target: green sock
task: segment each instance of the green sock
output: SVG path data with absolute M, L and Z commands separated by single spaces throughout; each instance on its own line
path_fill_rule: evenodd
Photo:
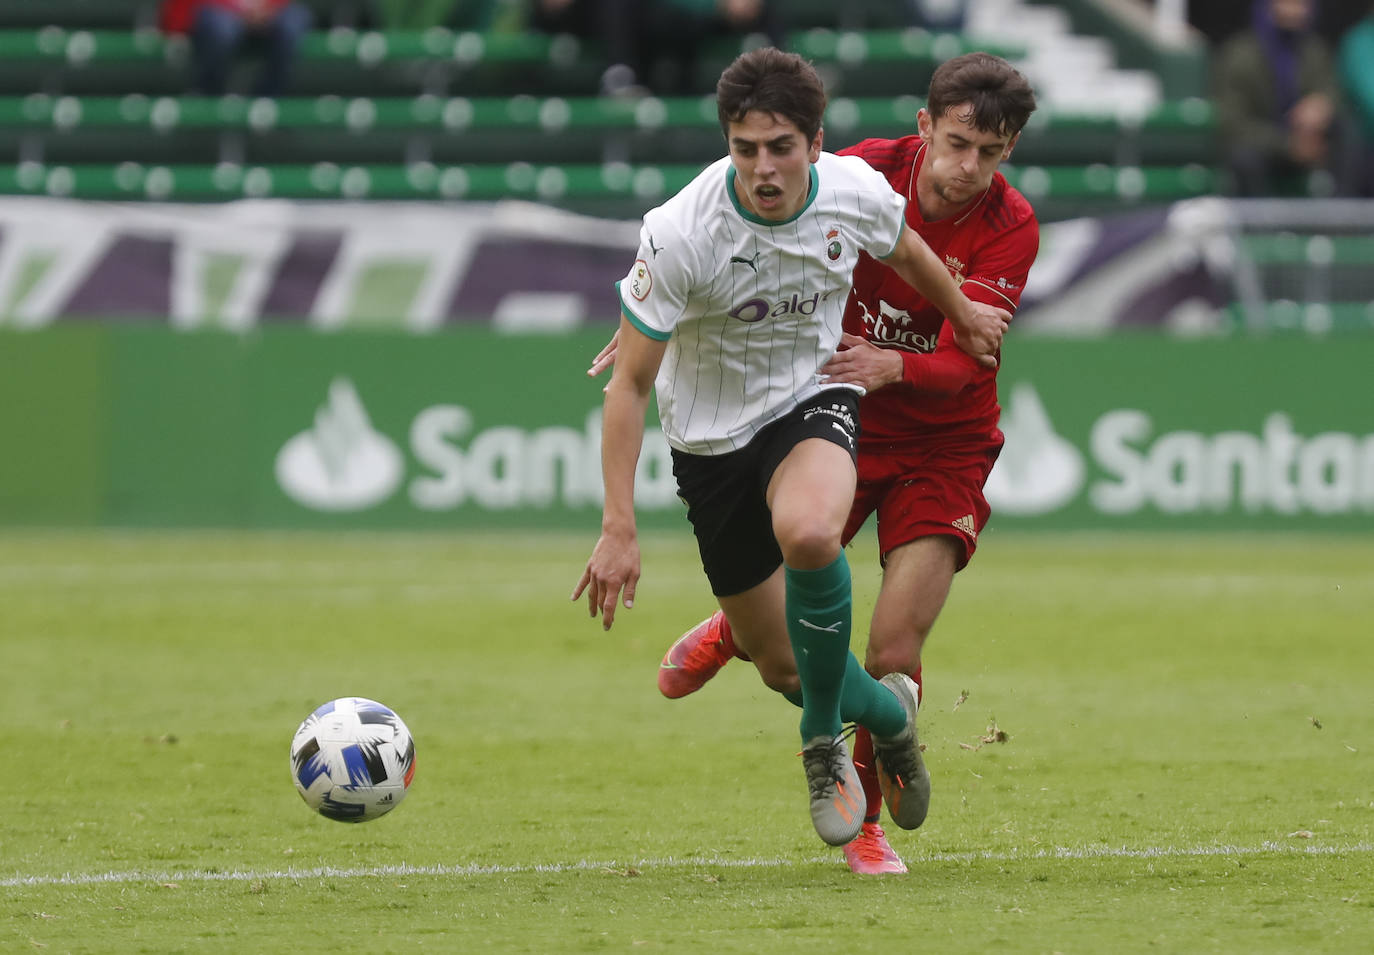
M 856 723 L 881 736 L 895 736 L 905 728 L 906 714 L 897 697 L 867 673 L 851 651 L 845 669 L 840 709 L 842 723 Z M 803 693 L 799 690 L 782 695 L 797 708 L 803 708 Z
M 876 735 L 885 737 L 898 735 L 906 728 L 906 712 L 896 695 L 868 673 L 851 652 L 845 673 L 841 706 L 842 721 L 856 723 Z
M 815 570 L 801 570 L 785 566 L 785 605 L 788 631 L 802 688 L 803 710 L 800 725 L 803 742 L 815 737 L 837 735 L 841 728 L 840 703 L 843 691 L 852 615 L 851 575 L 843 551 L 831 564 Z

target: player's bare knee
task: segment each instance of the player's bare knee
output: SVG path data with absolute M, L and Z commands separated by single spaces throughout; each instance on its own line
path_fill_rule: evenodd
M 786 565 L 798 569 L 817 569 L 832 563 L 840 553 L 839 530 L 819 524 L 806 524 L 779 532 L 778 541 Z
M 771 652 L 764 650 L 756 654 L 751 655 L 751 659 L 764 685 L 770 689 L 780 693 L 789 693 L 800 689 L 800 681 L 789 644 L 784 644 L 782 650 Z
M 794 694 L 800 690 L 800 680 L 795 668 L 787 667 L 775 667 L 767 669 L 760 667 L 759 672 L 760 677 L 765 686 L 774 691 L 781 694 Z

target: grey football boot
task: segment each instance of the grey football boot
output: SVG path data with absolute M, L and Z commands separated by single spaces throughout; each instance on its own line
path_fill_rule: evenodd
M 901 733 L 891 737 L 872 736 L 878 777 L 883 797 L 893 822 L 903 829 L 916 829 L 923 823 L 928 813 L 931 786 L 929 773 L 924 764 L 916 731 L 916 718 L 918 706 L 918 687 L 906 674 L 895 673 L 884 676 L 880 681 L 896 695 L 906 712 L 906 725 Z
M 810 807 L 814 827 L 824 842 L 833 846 L 843 846 L 857 837 L 862 827 L 866 801 L 861 782 L 842 736 L 818 736 L 806 741 L 801 752 L 810 795 Z

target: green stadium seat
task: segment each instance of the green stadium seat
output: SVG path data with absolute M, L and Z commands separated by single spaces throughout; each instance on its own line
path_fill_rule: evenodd
M 533 33 L 455 31 L 444 27 L 391 32 L 333 29 L 308 36 L 294 96 L 272 101 L 231 96 L 214 100 L 185 95 L 188 43 L 148 29 L 102 29 L 47 25 L 0 31 L 0 186 L 0 192 L 126 199 L 213 201 L 249 196 L 448 199 L 521 197 L 608 215 L 638 215 L 721 154 L 721 137 L 711 96 L 629 100 L 597 98 L 600 54 L 574 38 Z M 1046 219 L 1203 194 L 1214 187 L 1209 160 L 1215 122 L 1209 102 L 1191 98 L 1165 104 L 1146 116 L 1036 114 L 1007 171 Z M 922 91 L 939 61 L 974 48 L 964 37 L 906 27 L 898 4 L 855 1 L 840 30 L 817 25 L 835 20 L 798 18 L 789 45 L 818 64 L 833 95 L 826 120 L 828 148 L 837 149 L 866 137 L 912 134 Z M 732 38 L 710 47 L 701 66 L 706 89 L 742 43 Z M 1014 59 L 1022 50 L 991 50 Z M 141 16 L 130 2 L 121 15 Z
M 141 164 L 62 165 L 25 162 L 0 168 L 0 193 L 112 200 L 221 201 L 244 198 L 440 200 L 491 200 L 517 198 L 610 217 L 636 217 L 679 189 L 701 170 L 700 164 L 548 164 L 525 162 L 445 165 L 428 162 L 404 164 L 341 164 L 333 161 L 308 164 L 254 165 L 223 163 L 213 165 Z M 1125 169 L 1103 167 L 1033 167 L 1008 170 L 1011 181 L 1027 191 L 1043 218 L 1061 218 L 1068 211 L 1117 209 L 1137 203 L 1162 202 L 1206 194 L 1213 189 L 1212 171 L 1204 167 Z
M 1033 114 L 1014 155 L 1018 162 L 1045 163 L 1090 163 L 1106 161 L 1123 166 L 1138 165 L 1187 164 L 1211 161 L 1217 153 L 1215 111 L 1210 101 L 1198 97 L 1163 103 L 1142 117 L 1096 114 L 1058 114 L 1042 109 Z
M 508 95 L 513 91 L 539 95 L 582 95 L 596 93 L 602 65 L 599 55 L 572 37 L 510 32 L 457 32 L 440 27 L 422 31 L 357 31 L 340 28 L 308 35 L 292 90 L 302 96 L 322 94 L 388 96 L 451 92 L 463 95 Z M 133 31 L 70 30 L 53 26 L 35 30 L 0 30 L 0 94 L 40 92 L 88 95 L 117 93 L 172 94 L 185 90 L 187 43 L 180 37 L 167 38 L 152 29 Z M 915 29 L 836 32 L 825 28 L 791 34 L 788 45 L 819 64 L 833 95 L 866 96 L 925 90 L 935 64 L 974 47 L 961 37 Z M 742 49 L 739 39 L 717 43 L 702 59 L 698 84 L 703 93 L 712 92 L 718 72 Z M 1000 48 L 991 51 L 1015 57 L 1020 50 Z
M 71 25 L 86 29 L 130 29 L 141 21 L 151 23 L 155 17 L 158 4 L 157 0 L 8 0 L 0 5 L 0 30 L 13 29 L 31 29 L 54 25 Z
M 1374 235 L 1333 235 L 1311 234 L 1301 235 L 1291 232 L 1276 232 L 1244 236 L 1244 248 L 1250 259 L 1260 265 L 1292 265 L 1302 269 L 1312 266 L 1352 265 L 1366 268 L 1374 259 Z
M 441 27 L 419 32 L 384 32 L 341 29 L 313 33 L 306 38 L 294 88 L 304 95 L 409 95 L 452 88 L 473 96 L 484 91 L 494 95 L 520 90 L 535 93 L 595 92 L 601 69 L 596 57 L 587 55 L 574 37 L 537 34 L 454 32 Z M 171 94 L 185 92 L 187 81 L 187 43 L 183 37 L 165 37 L 155 30 L 95 31 L 49 27 L 38 30 L 0 31 L 0 94 L 40 92 L 86 95 L 118 93 Z M 240 73 L 254 67 L 246 61 Z
M 814 62 L 821 73 L 831 96 L 861 97 L 924 93 L 936 66 L 947 59 L 968 52 L 982 50 L 1014 59 L 1024 54 L 1024 48 L 973 42 L 956 34 L 930 32 L 923 29 L 910 27 L 903 29 L 838 30 L 819 28 L 796 31 L 788 36 L 788 47 Z M 740 43 L 727 41 L 718 45 L 702 57 L 697 82 L 703 92 L 712 92 L 719 74 L 740 51 Z
M 82 97 L 33 94 L 25 97 L 0 97 L 0 161 L 38 160 L 51 163 L 152 162 L 213 163 L 225 160 L 271 164 L 319 161 L 374 163 L 425 159 L 445 163 L 485 163 L 518 160 L 581 164 L 612 159 L 649 163 L 670 155 L 682 161 L 704 163 L 721 155 L 721 134 L 711 97 L 626 100 L 592 97 L 463 97 L 355 98 L 332 96 L 257 101 L 238 97 Z M 1015 158 L 1029 164 L 1108 163 L 1123 166 L 1193 163 L 1208 154 L 1213 115 L 1205 102 L 1199 110 L 1170 104 L 1140 119 L 1041 113 Z M 907 135 L 913 131 L 921 100 L 913 97 L 839 98 L 832 100 L 826 119 L 828 147 L 837 149 L 866 137 Z
M 1290 332 L 1305 335 L 1322 335 L 1354 332 L 1368 334 L 1374 331 L 1374 302 L 1300 302 L 1291 300 L 1261 302 L 1252 308 L 1241 303 L 1232 303 L 1224 309 L 1223 320 L 1231 329 L 1261 331 L 1266 334 Z
M 1374 237 L 1361 231 L 1342 233 L 1329 228 L 1299 232 L 1280 228 L 1244 234 L 1240 237 L 1240 253 L 1252 271 L 1253 287 L 1265 300 L 1262 308 L 1258 303 L 1234 306 L 1229 315 L 1242 328 L 1318 333 L 1374 330 L 1374 302 L 1370 298 L 1370 266 L 1374 261 Z
M 1100 201 L 1105 209 L 1147 202 L 1169 202 L 1215 192 L 1215 173 L 1211 167 L 1200 164 L 1158 167 L 1114 166 L 1103 164 L 1055 167 L 1006 165 L 1003 170 L 1009 182 L 1023 192 L 1033 205 L 1039 206 L 1041 200 L 1071 196 L 1090 204 Z
M 654 202 L 683 187 L 701 168 L 694 165 L 631 166 L 627 164 L 537 165 L 524 162 L 443 167 L 430 163 L 342 166 L 332 162 L 271 166 L 224 163 L 213 165 L 150 165 L 128 162 L 111 165 L 50 165 L 28 162 L 0 168 L 0 193 L 42 195 L 96 199 L 214 201 L 242 198 L 447 199 L 490 200 L 511 197 L 553 201 L 633 197 Z

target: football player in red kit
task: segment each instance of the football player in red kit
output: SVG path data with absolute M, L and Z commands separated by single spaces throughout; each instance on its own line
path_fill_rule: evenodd
M 826 368 L 833 380 L 859 382 L 868 392 L 860 402 L 859 483 L 844 537 L 851 540 L 870 514 L 876 514 L 879 550 L 884 573 L 870 628 L 865 667 L 871 674 L 908 673 L 921 686 L 921 649 L 948 595 L 954 574 L 969 562 L 990 512 L 982 490 L 1002 446 L 995 369 L 985 368 L 956 346 L 947 322 L 878 261 L 862 256 L 846 314 L 846 346 Z M 841 152 L 859 155 L 908 196 L 907 221 L 944 261 L 969 298 L 1015 311 L 1038 248 L 1038 225 L 1030 205 L 996 169 L 1010 155 L 1035 103 L 1027 83 L 1003 60 L 977 53 L 944 63 L 933 78 L 926 108 L 918 115 L 919 135 L 895 140 L 867 140 Z M 906 871 L 877 823 L 881 805 L 868 735 L 860 729 L 854 753 L 869 798 L 864 832 L 844 850 L 851 869 L 863 872 Z

